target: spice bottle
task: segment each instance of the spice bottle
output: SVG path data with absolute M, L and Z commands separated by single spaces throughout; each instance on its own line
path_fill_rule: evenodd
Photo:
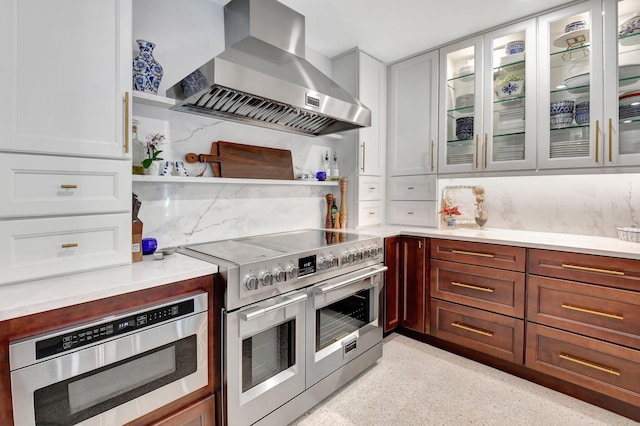
M 333 154 L 333 162 L 330 177 L 331 175 L 331 180 L 339 180 L 340 177 L 338 165 L 337 154 L 335 151 Z

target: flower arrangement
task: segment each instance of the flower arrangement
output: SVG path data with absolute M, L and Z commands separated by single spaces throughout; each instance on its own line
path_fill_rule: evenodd
M 452 226 L 455 225 L 455 220 L 454 215 L 459 215 L 463 214 L 459 211 L 459 206 L 454 206 L 452 207 L 444 207 L 441 211 L 440 209 L 439 214 L 441 214 L 445 215 L 447 224 L 448 226 Z
M 160 161 L 164 159 L 158 156 L 162 151 L 157 148 L 158 144 L 162 142 L 165 138 L 164 134 L 157 133 L 155 134 L 148 134 L 146 138 L 146 147 L 148 158 L 144 159 L 142 162 L 143 167 L 146 169 L 150 167 L 153 161 Z
M 502 85 L 506 84 L 506 83 L 514 81 L 519 81 L 523 79 L 521 76 L 515 74 L 511 74 L 505 78 L 501 80 L 500 80 L 499 84 Z

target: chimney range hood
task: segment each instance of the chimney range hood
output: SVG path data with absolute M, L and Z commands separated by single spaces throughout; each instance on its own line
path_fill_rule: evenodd
M 177 100 L 173 110 L 203 115 L 312 136 L 324 135 L 351 129 L 371 126 L 371 111 L 357 99 L 325 75 L 305 59 L 305 17 L 275 0 L 233 0 L 225 6 L 224 12 L 226 49 L 167 91 L 167 96 Z

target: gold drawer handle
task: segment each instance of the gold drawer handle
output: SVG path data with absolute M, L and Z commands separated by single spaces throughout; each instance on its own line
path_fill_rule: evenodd
M 494 332 L 489 331 L 478 328 L 461 323 L 457 322 L 452 322 L 451 324 L 452 326 L 485 336 L 492 337 L 494 333 Z
M 370 190 L 376 190 L 376 187 L 369 187 Z
M 413 190 L 414 188 L 415 187 L 411 186 L 406 189 L 410 190 Z
M 622 376 L 619 370 L 612 367 L 605 366 L 594 363 L 574 356 L 568 354 L 560 353 L 559 358 L 588 367 L 617 376 Z
M 411 211 L 406 213 L 409 215 L 413 215 L 415 213 Z
M 494 289 L 487 287 L 476 286 L 474 285 L 457 282 L 451 282 L 451 285 L 461 287 L 477 290 L 485 292 L 492 293 L 494 292 Z
M 76 189 L 77 187 L 77 185 L 73 184 L 62 184 L 61 183 L 60 188 L 65 189 Z
M 587 308 L 579 307 L 567 304 L 562 304 L 561 306 L 562 308 L 581 312 L 586 313 L 602 316 L 615 319 L 623 320 L 624 316 L 620 314 L 610 313 L 592 310 Z
M 589 267 L 580 266 L 568 264 L 564 264 L 560 265 L 564 268 L 591 272 L 605 273 L 606 274 L 623 276 L 625 272 L 619 271 L 602 269 Z
M 370 212 L 367 214 L 371 215 L 375 215 L 377 213 L 373 212 Z
M 462 254 L 480 257 L 493 258 L 494 258 L 494 255 L 492 254 L 482 253 L 465 251 L 457 250 L 452 250 L 452 253 L 457 254 Z
M 78 247 L 78 243 L 66 243 L 68 244 L 63 244 L 62 243 L 61 248 L 65 249 L 67 248 L 71 248 Z

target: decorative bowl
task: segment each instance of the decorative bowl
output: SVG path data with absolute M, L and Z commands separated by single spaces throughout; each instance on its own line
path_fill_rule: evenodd
M 554 129 L 560 128 L 564 128 L 570 126 L 573 121 L 574 117 L 573 113 L 567 113 L 561 114 L 554 115 L 550 117 L 550 127 Z
M 589 101 L 584 101 L 575 105 L 575 113 L 577 114 L 584 113 L 588 113 L 589 111 Z
M 579 30 L 585 29 L 587 25 L 586 21 L 582 20 L 578 20 L 580 21 L 575 21 L 570 23 L 565 26 L 565 33 L 567 33 Z
M 474 117 L 461 117 L 456 120 L 456 137 L 461 140 L 465 139 L 469 139 L 473 137 L 474 127 Z
M 569 113 L 573 114 L 574 110 L 575 101 L 571 100 L 558 100 L 550 102 L 550 115 L 553 116 L 561 114 L 565 114 Z
M 516 81 L 510 81 L 496 86 L 495 90 L 497 97 L 501 99 L 506 98 L 518 96 L 522 95 L 524 92 L 524 80 L 518 80 Z
M 586 112 L 576 113 L 575 116 L 575 120 L 576 124 L 581 125 L 586 124 L 588 123 L 590 119 L 590 115 L 588 109 Z
M 636 12 L 633 16 L 622 23 L 619 28 L 619 36 L 621 37 L 633 34 L 640 30 L 640 13 Z
M 515 41 L 508 42 L 505 47 L 505 51 L 506 55 L 512 55 L 517 54 L 523 52 L 525 48 L 525 44 L 524 40 L 513 40 Z
M 635 226 L 623 227 L 616 226 L 616 231 L 617 229 L 619 239 L 624 241 L 635 242 L 637 243 L 640 242 L 640 228 Z

